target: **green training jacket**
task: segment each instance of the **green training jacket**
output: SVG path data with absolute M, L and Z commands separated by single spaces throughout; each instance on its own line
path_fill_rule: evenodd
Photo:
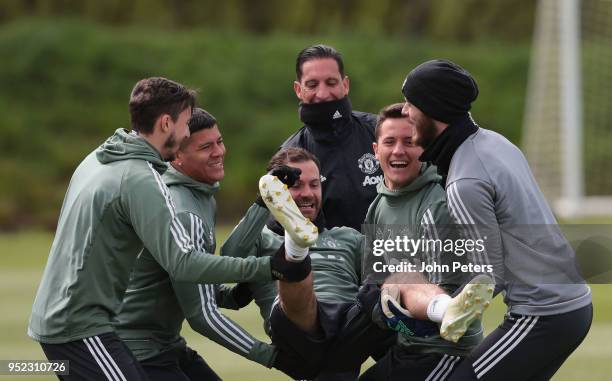
M 145 249 L 139 256 L 130 277 L 130 281 L 121 310 L 117 318 L 116 332 L 139 360 L 149 359 L 162 353 L 186 345 L 180 333 L 183 322 L 186 318 L 192 329 L 234 352 L 268 367 L 272 365 L 275 353 L 273 346 L 257 340 L 233 321 L 220 312 L 218 307 L 236 307 L 225 293 L 226 288 L 216 284 L 200 284 L 176 281 L 157 262 L 150 252 Z M 215 224 L 216 203 L 214 195 L 219 190 L 219 182 L 212 185 L 199 182 L 179 172 L 171 166 L 162 177 L 169 190 L 176 207 L 177 217 L 181 220 L 197 250 L 208 253 L 214 253 L 216 246 L 214 230 Z
M 129 273 L 137 256 L 146 248 L 160 265 L 177 280 L 184 281 L 213 283 L 272 280 L 269 258 L 250 258 L 242 260 L 209 255 L 196 250 L 188 232 L 176 213 L 173 201 L 161 177 L 167 166 L 156 149 L 136 134 L 119 128 L 104 144 L 86 157 L 73 174 L 63 203 L 54 240 L 32 310 L 28 333 L 35 340 L 46 343 L 65 343 L 113 331 L 112 321 L 118 312 L 128 283 Z
M 446 195 L 440 183 L 441 178 L 438 174 L 435 165 L 423 164 L 420 175 L 413 181 L 403 188 L 396 190 L 389 190 L 382 181 L 378 186 L 378 194 L 370 206 L 365 221 L 365 225 L 396 225 L 395 229 L 400 225 L 407 227 L 406 231 L 411 231 L 415 238 L 436 239 L 442 240 L 459 238 L 455 230 L 449 228 L 453 223 L 446 205 Z M 482 323 L 478 320 L 471 325 L 465 335 L 455 344 L 443 339 L 438 335 L 427 337 L 407 337 L 403 335 L 398 335 L 398 342 L 407 350 L 419 353 L 439 353 L 453 355 L 467 355 L 483 338 Z M 457 289 L 465 280 L 465 274 L 458 272 L 443 272 L 427 273 L 430 282 L 438 284 L 450 293 Z M 451 253 L 431 251 L 419 251 L 416 255 L 420 262 L 444 264 L 450 265 L 454 261 L 465 261 L 461 258 Z

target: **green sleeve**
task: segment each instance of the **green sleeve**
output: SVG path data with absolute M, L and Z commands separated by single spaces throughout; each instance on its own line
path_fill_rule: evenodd
M 233 230 L 221 248 L 220 252 L 222 256 L 237 257 L 246 258 L 252 256 L 257 256 L 258 249 L 261 243 L 261 233 L 270 215 L 268 209 L 253 203 L 239 223 Z
M 219 257 L 196 251 L 189 232 L 191 227 L 190 214 L 177 215 L 170 193 L 160 176 L 147 162 L 149 171 L 128 172 L 121 190 L 121 203 L 124 218 L 128 219 L 146 248 L 171 277 L 180 281 L 215 283 L 223 283 L 253 281 L 264 281 L 272 279 L 269 258 L 257 258 L 253 257 L 244 259 Z
M 275 357 L 275 348 L 271 345 L 257 340 L 239 325 L 221 313 L 216 302 L 216 289 L 219 285 L 207 284 L 198 284 L 173 281 L 173 287 L 179 303 L 189 324 L 193 330 L 214 341 L 218 344 L 248 359 L 259 363 L 267 367 L 271 367 Z
M 360 283 L 367 282 L 377 282 L 381 283 L 385 280 L 380 275 L 372 271 L 373 264 L 376 262 L 386 262 L 386 256 L 375 256 L 373 253 L 373 249 L 372 245 L 373 241 L 377 237 L 376 226 L 376 207 L 381 197 L 379 194 L 370 205 L 364 221 L 361 233 L 361 239 L 359 251 L 359 256 L 360 260 L 359 265 L 359 271 Z
M 221 248 L 220 252 L 222 256 L 239 257 L 269 257 L 277 250 L 280 245 L 278 241 L 273 238 L 274 234 L 268 235 L 262 232 L 270 216 L 269 210 L 254 203 L 248 210 L 237 226 L 233 230 L 228 238 Z M 250 282 L 249 287 L 259 308 L 261 317 L 264 321 L 264 330 L 269 334 L 268 326 L 267 322 L 277 293 L 276 282 Z

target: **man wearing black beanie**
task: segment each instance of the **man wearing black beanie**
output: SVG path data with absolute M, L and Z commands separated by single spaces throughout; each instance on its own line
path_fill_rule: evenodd
M 449 209 L 455 222 L 461 226 L 466 239 L 483 242 L 485 250 L 474 250 L 466 255 L 472 264 L 491 271 L 496 283 L 495 294 L 503 291 L 508 310 L 503 323 L 487 337 L 454 371 L 449 380 L 549 380 L 573 351 L 580 345 L 590 328 L 593 313 L 591 291 L 575 268 L 575 253 L 558 228 L 557 222 L 535 181 L 525 158 L 520 150 L 499 133 L 479 127 L 468 112 L 478 95 L 478 87 L 473 77 L 457 64 L 444 60 L 433 60 L 421 64 L 409 73 L 401 88 L 406 100 L 403 112 L 415 125 L 414 141 L 425 149 L 419 160 L 434 163 L 443 177 Z M 549 346 L 555 341 L 554 350 Z
M 477 127 L 469 115 L 471 104 L 478 96 L 478 87 L 476 82 L 468 72 L 452 62 L 443 60 L 433 60 L 420 65 L 407 75 L 401 90 L 407 101 L 403 113 L 408 116 L 409 104 L 413 112 L 409 116 L 415 123 L 415 134 L 413 138 L 415 143 L 426 149 L 421 157 L 421 161 L 432 162 L 437 165 L 439 173 L 446 179 L 453 151 L 470 135 L 476 131 Z M 462 127 L 455 127 L 443 133 L 450 124 Z M 431 146 L 438 136 L 442 137 L 436 141 L 435 146 Z

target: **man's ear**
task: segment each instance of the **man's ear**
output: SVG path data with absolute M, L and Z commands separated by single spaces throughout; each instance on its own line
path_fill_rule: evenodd
M 168 133 L 170 128 L 170 124 L 171 118 L 169 114 L 161 114 L 159 118 L 158 117 L 158 122 L 160 127 L 160 131 L 164 133 Z
M 299 100 L 300 99 L 301 101 L 301 86 L 300 82 L 296 81 L 294 81 L 293 84 L 293 88 L 295 93 Z
M 343 82 L 346 92 L 345 96 L 347 96 L 349 92 L 350 85 L 350 81 L 348 76 L 346 76 L 343 78 Z
M 376 159 L 380 161 L 380 160 L 378 156 L 378 146 L 376 142 L 374 142 L 373 141 L 372 146 Z
M 176 151 L 175 158 L 172 162 L 172 165 L 176 168 L 181 168 L 183 165 L 184 157 L 183 159 L 184 154 L 183 153 L 180 149 Z

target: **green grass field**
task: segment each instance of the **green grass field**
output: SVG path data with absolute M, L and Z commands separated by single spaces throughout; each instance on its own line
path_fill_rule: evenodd
M 39 283 L 53 235 L 46 233 L 34 233 L 0 234 L 0 300 L 2 304 L 0 311 L 0 359 L 45 359 L 38 344 L 29 338 L 26 334 L 28 320 L 33 299 Z M 579 349 L 573 354 L 554 378 L 554 380 L 568 380 L 602 381 L 611 379 L 612 367 L 612 285 L 594 285 L 593 289 L 595 310 L 595 317 L 590 333 Z M 200 353 L 224 380 L 285 380 L 289 378 L 278 371 L 268 369 L 240 357 L 191 331 L 189 327 L 185 325 L 183 333 L 190 345 Z M 227 315 L 242 325 L 257 337 L 267 341 L 261 325 L 261 318 L 252 304 L 247 309 L 239 311 L 227 311 Z M 497 298 L 492 309 L 485 314 L 485 325 L 488 333 L 501 321 L 504 310 L 501 298 Z M 17 380 L 54 380 L 52 376 L 19 376 Z M 220 243 L 227 233 L 227 229 L 222 229 L 218 232 Z M 11 376 L 0 376 L 1 380 L 17 379 Z M 554 342 L 549 345 L 553 351 L 555 347 Z M 364 369 L 371 364 L 366 362 Z

